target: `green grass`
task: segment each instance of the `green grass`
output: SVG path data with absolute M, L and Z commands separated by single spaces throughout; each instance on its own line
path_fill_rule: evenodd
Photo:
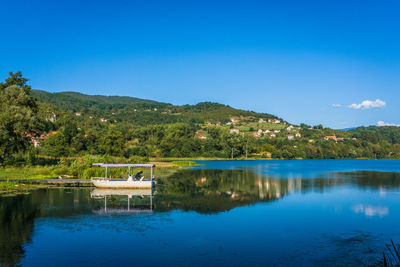
M 180 161 L 172 161 L 171 164 L 176 166 L 183 167 L 188 167 L 198 165 L 193 161 L 184 160 Z
M 55 178 L 59 176 L 55 173 L 55 168 L 53 167 L 45 167 L 36 166 L 32 167 L 8 167 L 0 168 L 0 179 L 44 179 Z

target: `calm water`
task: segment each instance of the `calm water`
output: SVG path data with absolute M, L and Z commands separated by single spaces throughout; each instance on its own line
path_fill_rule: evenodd
M 202 162 L 200 167 L 181 171 L 167 178 L 160 180 L 152 198 L 149 191 L 110 191 L 87 189 L 59 189 L 37 190 L 26 196 L 0 198 L 0 263 L 5 266 L 17 264 L 29 266 L 127 266 L 296 266 L 359 265 L 377 262 L 390 239 L 400 242 L 400 161 L 340 160 L 304 160 L 300 161 L 234 161 Z

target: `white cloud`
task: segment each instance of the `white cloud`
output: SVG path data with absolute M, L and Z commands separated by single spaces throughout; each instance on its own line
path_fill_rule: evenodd
M 332 107 L 341 107 L 341 104 L 332 104 Z
M 361 103 L 360 104 L 356 104 L 354 103 L 348 106 L 349 108 L 354 109 L 363 109 L 378 108 L 386 106 L 386 102 L 383 101 L 379 99 L 374 100 L 376 101 L 365 100 Z
M 356 213 L 363 213 L 368 217 L 372 217 L 376 216 L 383 217 L 387 216 L 389 214 L 389 210 L 388 207 L 384 206 L 375 206 L 359 204 L 360 205 L 357 205 L 353 206 L 353 211 Z
M 377 124 L 379 126 L 395 126 L 400 127 L 400 124 L 388 123 L 383 122 L 385 121 L 378 121 Z

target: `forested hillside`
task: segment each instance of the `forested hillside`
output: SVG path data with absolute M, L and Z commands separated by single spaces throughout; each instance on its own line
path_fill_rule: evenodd
M 51 93 L 40 90 L 32 90 L 32 96 L 40 102 L 49 104 L 60 112 L 71 112 L 81 114 L 82 117 L 88 118 L 92 117 L 98 119 L 103 118 L 111 122 L 128 122 L 137 125 L 164 124 L 180 122 L 193 123 L 216 122 L 224 123 L 229 122 L 231 117 L 246 117 L 253 120 L 260 118 L 277 118 L 269 114 L 265 114 L 235 109 L 229 106 L 216 103 L 206 102 L 190 105 L 176 106 L 171 104 L 130 97 L 93 95 L 89 95 L 73 92 L 69 92 Z
M 88 95 L 73 92 L 51 93 L 30 89 L 21 73 L 11 73 L 4 83 L 0 83 L 0 96 L 2 111 L 0 122 L 0 164 L 12 164 L 20 162 L 38 163 L 38 159 L 48 158 L 55 159 L 81 157 L 87 155 L 106 155 L 126 158 L 139 157 L 163 158 L 168 157 L 181 158 L 185 157 L 226 158 L 319 159 L 348 158 L 377 158 L 400 159 L 400 127 L 389 126 L 381 127 L 361 127 L 346 131 L 325 128 L 321 125 L 312 126 L 304 124 L 294 125 L 270 114 L 241 110 L 217 103 L 205 102 L 194 105 L 179 106 L 131 97 Z

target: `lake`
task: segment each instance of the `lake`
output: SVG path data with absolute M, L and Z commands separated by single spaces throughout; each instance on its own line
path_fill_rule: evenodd
M 179 171 L 169 177 L 160 179 L 153 193 L 145 190 L 101 190 L 90 188 L 59 188 L 35 190 L 29 195 L 0 198 L 0 265 L 51 266 L 251 266 L 333 266 L 373 264 L 380 260 L 386 244 L 392 239 L 400 243 L 400 161 L 390 160 L 297 160 L 291 161 L 261 160 L 257 161 L 199 161 L 199 166 Z

